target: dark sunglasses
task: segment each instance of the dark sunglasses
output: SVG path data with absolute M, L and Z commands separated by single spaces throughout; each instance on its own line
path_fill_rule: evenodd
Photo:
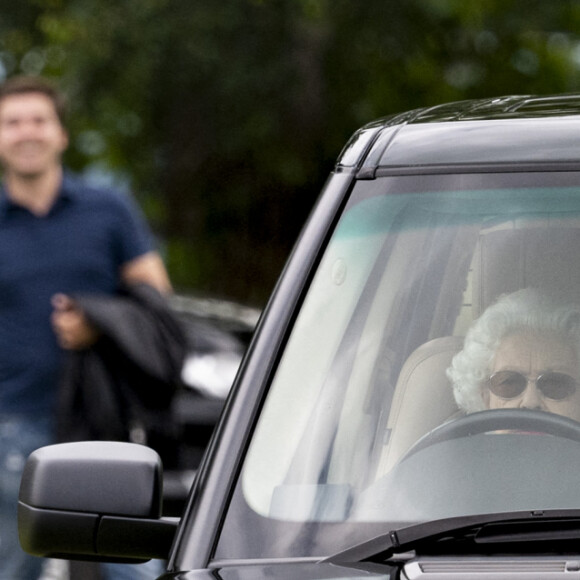
M 577 390 L 577 381 L 571 376 L 565 373 L 548 371 L 540 375 L 532 381 L 541 392 L 543 397 L 554 400 L 563 400 L 571 396 Z M 506 370 L 497 372 L 491 375 L 488 381 L 488 388 L 497 397 L 508 400 L 516 398 L 522 395 L 527 387 L 529 379 L 520 372 Z

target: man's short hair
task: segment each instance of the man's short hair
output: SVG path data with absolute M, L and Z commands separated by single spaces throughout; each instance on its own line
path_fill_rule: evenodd
M 66 100 L 64 96 L 51 81 L 46 78 L 38 76 L 16 76 L 9 78 L 0 85 L 0 102 L 6 97 L 16 95 L 35 93 L 39 93 L 45 95 L 52 101 L 59 120 L 62 126 L 66 127 Z

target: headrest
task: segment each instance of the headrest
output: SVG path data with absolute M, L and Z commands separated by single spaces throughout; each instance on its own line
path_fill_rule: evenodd
M 538 226 L 535 222 L 533 227 L 504 227 L 487 231 L 480 236 L 478 253 L 474 261 L 473 282 L 473 298 L 474 316 L 477 317 L 502 294 L 509 293 L 525 287 L 533 287 L 561 302 L 580 302 L 580 227 L 558 227 L 557 223 L 551 222 L 545 226 Z

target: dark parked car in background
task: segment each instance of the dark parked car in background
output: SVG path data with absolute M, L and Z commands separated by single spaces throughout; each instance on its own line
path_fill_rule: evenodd
M 167 561 L 163 580 L 326 579 L 553 579 L 578 577 L 580 566 L 580 423 L 573 418 L 580 395 L 580 344 L 561 342 L 555 358 L 566 356 L 566 370 L 559 359 L 535 369 L 545 350 L 537 349 L 520 364 L 492 373 L 495 357 L 479 361 L 487 370 L 475 375 L 475 410 L 465 407 L 447 372 L 473 323 L 502 295 L 533 290 L 561 304 L 580 302 L 580 94 L 549 97 L 510 97 L 464 102 L 413 111 L 373 122 L 356 132 L 341 154 L 259 322 L 179 519 L 162 517 L 163 471 L 157 454 L 146 446 L 106 442 L 83 442 L 42 448 L 30 456 L 22 479 L 19 507 L 20 544 L 29 552 L 40 556 L 136 561 L 157 558 Z M 566 308 L 566 332 L 580 326 L 580 309 Z M 531 410 L 516 402 L 528 392 L 540 402 Z M 533 321 L 542 313 L 532 307 L 526 312 Z M 491 405 L 500 398 L 505 409 Z
M 203 455 L 216 426 L 243 356 L 248 346 L 260 315 L 260 309 L 228 300 L 191 295 L 177 294 L 172 297 L 171 307 L 183 325 L 189 344 L 189 352 L 182 373 L 183 387 L 177 393 L 172 405 L 173 437 L 168 443 L 173 448 L 167 451 L 168 460 L 164 461 L 164 514 L 177 516 L 183 509 L 186 498 Z

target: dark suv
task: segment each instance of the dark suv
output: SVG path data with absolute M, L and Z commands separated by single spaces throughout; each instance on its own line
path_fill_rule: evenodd
M 372 123 L 359 130 L 343 150 L 262 317 L 180 518 L 161 518 L 162 468 L 154 451 L 131 444 L 90 442 L 45 447 L 30 455 L 22 481 L 19 508 L 21 545 L 32 554 L 62 558 L 136 561 L 157 558 L 167 560 L 165 580 L 324 579 L 577 578 L 580 570 L 580 270 L 580 95 L 547 97 L 510 97 L 459 103 L 412 111 Z

